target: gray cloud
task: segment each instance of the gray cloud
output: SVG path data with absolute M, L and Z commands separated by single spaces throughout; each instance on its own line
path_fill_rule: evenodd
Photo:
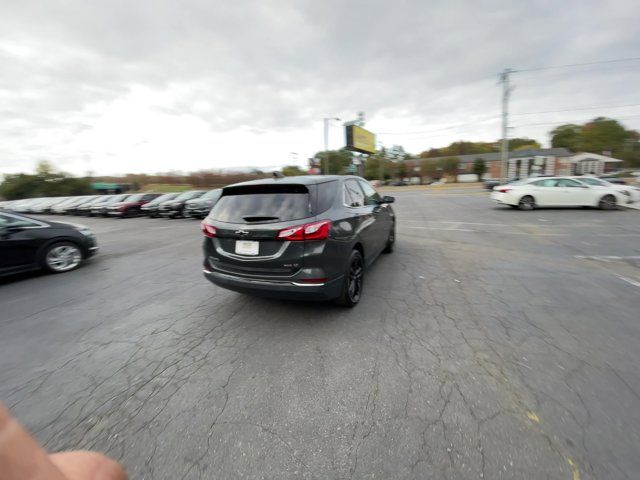
M 202 118 L 216 134 L 242 129 L 264 134 L 312 127 L 323 115 L 364 110 L 380 131 L 388 131 L 396 120 L 410 119 L 420 130 L 429 131 L 456 124 L 473 123 L 441 135 L 387 137 L 420 149 L 445 143 L 453 136 L 493 139 L 500 135 L 494 119 L 500 111 L 497 72 L 508 66 L 517 68 L 636 56 L 640 32 L 635 26 L 640 7 L 635 1 L 601 2 L 510 2 L 504 1 L 426 2 L 420 0 L 335 2 L 331 1 L 142 1 L 76 2 L 3 2 L 0 8 L 0 112 L 0 132 L 4 145 L 0 146 L 0 167 L 48 153 L 52 145 L 38 144 L 39 132 L 54 132 L 60 140 L 93 128 L 103 106 L 125 98 L 138 87 L 154 91 L 153 108 L 163 115 Z M 574 106 L 640 103 L 635 87 L 640 79 L 640 63 L 515 74 L 516 89 L 512 105 L 514 113 L 560 109 Z M 537 136 L 541 141 L 551 126 L 525 126 L 529 124 L 588 118 L 597 114 L 629 116 L 639 109 L 631 109 L 514 117 L 515 134 Z M 640 126 L 640 117 L 624 121 L 630 126 Z

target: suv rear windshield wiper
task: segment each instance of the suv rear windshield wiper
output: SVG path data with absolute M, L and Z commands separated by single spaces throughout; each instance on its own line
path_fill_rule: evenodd
M 278 218 L 280 217 L 268 216 L 243 216 L 242 219 L 248 222 L 253 222 L 272 221 L 280 219 Z

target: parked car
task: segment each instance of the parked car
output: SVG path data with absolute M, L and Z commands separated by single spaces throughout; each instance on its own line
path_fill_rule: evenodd
M 158 211 L 159 206 L 164 202 L 174 199 L 180 194 L 178 193 L 166 193 L 151 201 L 141 207 L 141 213 L 146 215 L 152 218 L 159 216 Z
M 409 185 L 409 183 L 403 180 L 399 180 L 391 183 L 391 186 L 405 186 Z
M 54 273 L 60 273 L 72 270 L 79 266 L 83 259 L 89 258 L 97 252 L 98 248 L 95 236 L 87 227 L 65 223 L 45 221 L 10 212 L 0 211 L 0 276 L 38 269 L 42 268 Z
M 612 188 L 618 191 L 627 197 L 626 203 L 640 202 L 640 188 L 635 187 L 624 184 L 616 184 L 603 179 L 604 178 L 598 178 L 586 176 L 574 177 L 574 178 L 594 188 Z
M 109 201 L 114 195 L 102 195 L 88 202 L 83 203 L 75 209 L 75 214 L 80 215 L 92 216 L 92 209 L 99 206 L 99 205 Z
M 186 201 L 183 212 L 185 217 L 197 218 L 202 219 L 206 217 L 217 201 L 220 197 L 223 189 L 215 189 L 209 191 L 197 198 Z
M 120 202 L 111 203 L 108 208 L 107 212 L 109 216 L 117 216 L 122 218 L 127 217 L 131 217 L 140 215 L 142 206 L 160 196 L 160 193 L 141 193 L 137 194 L 132 194 L 124 200 Z
M 107 200 L 91 207 L 91 216 L 101 216 L 105 217 L 108 216 L 109 207 L 114 204 L 123 201 L 128 198 L 131 194 L 118 194 L 112 196 Z
M 60 214 L 67 214 L 77 205 L 91 200 L 97 196 L 76 196 L 70 197 L 68 201 L 61 202 L 52 207 L 51 213 Z
M 95 202 L 100 201 L 100 199 L 104 197 L 103 195 L 95 195 L 86 198 L 82 201 L 74 203 L 71 205 L 66 207 L 65 214 L 70 215 L 81 215 L 86 213 L 88 211 L 84 209 L 91 205 L 95 204 Z
M 484 188 L 490 191 L 495 187 L 500 185 L 501 183 L 499 179 L 487 179 L 483 181 L 483 184 Z
M 221 197 L 201 225 L 204 236 L 204 276 L 212 282 L 227 289 L 272 297 L 314 300 L 336 299 L 341 305 L 351 307 L 358 303 L 362 294 L 365 268 L 373 263 L 380 253 L 392 251 L 395 239 L 396 216 L 390 205 L 395 199 L 389 196 L 381 197 L 363 178 L 352 176 L 300 176 L 258 180 L 232 185 L 224 188 Z
M 62 202 L 67 200 L 70 197 L 50 197 L 39 203 L 30 209 L 31 213 L 36 214 L 47 214 L 51 212 L 51 208 L 55 205 Z
M 604 177 L 599 177 L 603 180 L 608 182 L 612 184 L 624 185 L 628 184 L 627 183 L 624 179 L 616 177 L 610 177 L 602 176 Z
M 207 192 L 203 190 L 192 190 L 190 191 L 183 192 L 172 200 L 166 201 L 159 205 L 158 214 L 164 217 L 173 218 L 182 217 L 186 201 L 200 197 Z
M 548 178 L 531 178 L 508 184 L 494 187 L 491 197 L 495 202 L 524 210 L 531 210 L 538 207 L 567 207 L 590 206 L 608 210 L 615 209 L 618 204 L 626 203 L 627 197 L 614 188 L 606 188 L 592 187 L 574 178 L 566 177 L 550 177 Z

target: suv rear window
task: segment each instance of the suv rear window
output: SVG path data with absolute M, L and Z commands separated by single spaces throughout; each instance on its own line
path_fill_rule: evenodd
M 210 217 L 215 220 L 233 223 L 257 223 L 290 221 L 305 218 L 311 215 L 308 189 L 303 185 L 250 185 L 223 189 L 223 194 L 211 212 Z

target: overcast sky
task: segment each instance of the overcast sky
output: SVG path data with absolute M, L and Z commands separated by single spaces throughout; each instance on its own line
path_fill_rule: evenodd
M 265 167 L 304 162 L 323 146 L 322 117 L 354 118 L 359 110 L 366 111 L 367 125 L 384 145 L 401 144 L 412 154 L 456 140 L 496 140 L 500 135 L 500 91 L 496 75 L 507 66 L 516 69 L 640 56 L 639 1 L 436 1 L 222 0 L 30 1 L 0 0 L 0 172 L 31 171 L 39 160 L 47 159 L 66 172 L 108 174 L 256 166 Z M 629 128 L 640 129 L 640 61 L 513 74 L 512 136 L 530 136 L 548 145 L 548 131 L 561 121 L 583 121 L 600 114 L 619 118 Z M 341 122 L 333 122 L 330 146 L 335 149 L 345 144 Z M 606 105 L 602 109 L 572 109 Z M 530 114 L 557 110 L 574 110 L 554 113 Z

